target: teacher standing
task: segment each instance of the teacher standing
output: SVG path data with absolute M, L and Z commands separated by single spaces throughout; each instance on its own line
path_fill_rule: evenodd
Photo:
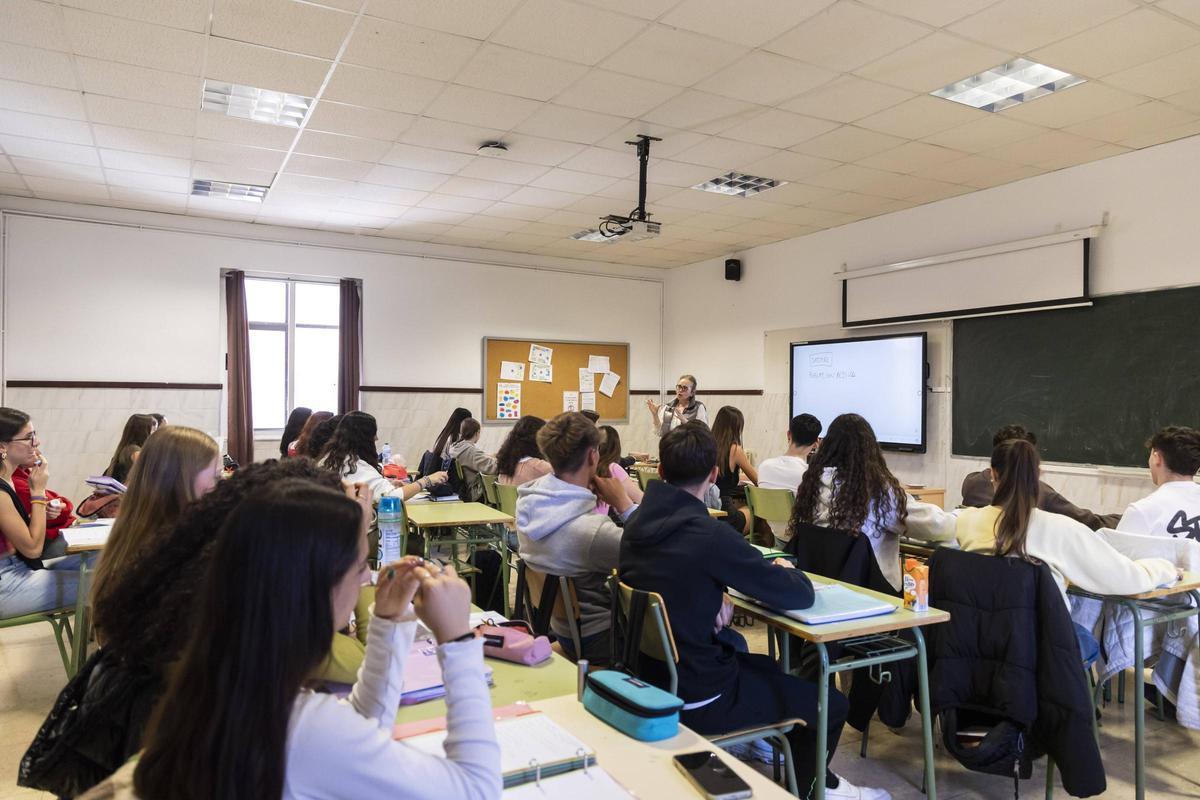
M 661 405 L 654 403 L 652 399 L 647 399 L 647 408 L 653 419 L 655 435 L 664 436 L 674 428 L 688 421 L 698 420 L 707 424 L 708 420 L 706 409 L 703 403 L 695 399 L 696 387 L 696 380 L 694 376 L 686 374 L 679 377 L 675 389 L 675 398 Z

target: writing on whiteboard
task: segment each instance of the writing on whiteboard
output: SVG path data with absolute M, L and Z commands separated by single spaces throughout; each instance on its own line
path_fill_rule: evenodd
M 809 367 L 831 367 L 833 364 L 833 354 L 828 352 L 822 353 L 809 354 Z

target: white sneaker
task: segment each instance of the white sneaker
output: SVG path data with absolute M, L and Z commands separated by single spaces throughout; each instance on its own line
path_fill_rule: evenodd
M 826 800 L 891 800 L 891 794 L 886 789 L 867 787 L 858 787 L 854 785 L 844 777 L 838 775 L 839 783 L 837 788 L 826 788 Z

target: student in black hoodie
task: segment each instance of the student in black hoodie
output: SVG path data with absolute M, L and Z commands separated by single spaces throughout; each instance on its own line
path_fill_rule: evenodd
M 785 674 L 767 655 L 735 652 L 718 634 L 714 621 L 723 607 L 727 585 L 781 609 L 807 608 L 814 602 L 813 586 L 806 576 L 781 559 L 769 563 L 730 526 L 710 517 L 702 498 L 717 476 L 717 444 L 704 426 L 684 424 L 660 439 L 660 481 L 649 482 L 640 508 L 627 520 L 620 546 L 619 573 L 622 580 L 637 589 L 658 592 L 664 598 L 679 653 L 678 692 L 685 704 L 680 720 L 698 733 L 712 735 L 793 718 L 817 720 L 817 688 L 813 683 Z M 794 756 L 796 776 L 805 797 L 814 782 L 816 725 L 796 726 L 788 736 Z M 852 786 L 850 782 L 827 771 L 827 799 L 891 800 L 886 790 Z M 845 696 L 831 688 L 829 695 L 828 757 L 832 758 L 848 711 Z M 669 685 L 666 666 L 642 657 L 643 677 L 663 687 Z

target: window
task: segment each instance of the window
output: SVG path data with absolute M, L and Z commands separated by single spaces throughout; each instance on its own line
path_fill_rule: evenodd
M 304 282 L 286 279 L 245 279 L 250 350 L 252 409 L 255 431 L 282 430 L 292 407 L 304 406 L 317 410 L 337 411 L 339 332 L 339 290 L 337 284 Z

